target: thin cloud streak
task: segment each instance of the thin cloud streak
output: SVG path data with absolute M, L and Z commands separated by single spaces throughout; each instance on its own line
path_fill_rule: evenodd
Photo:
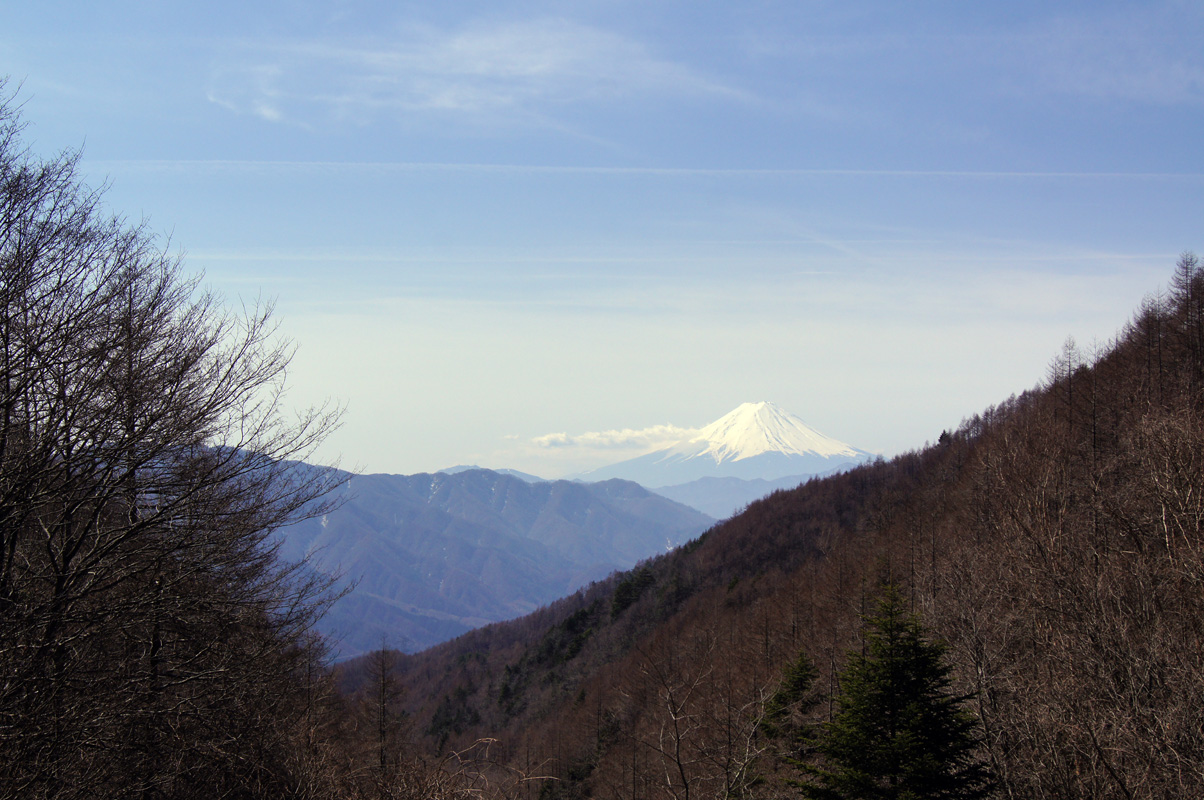
M 382 172 L 461 172 L 531 174 L 739 177 L 868 177 L 1010 179 L 1204 180 L 1204 172 L 1048 171 L 792 168 L 716 168 L 591 166 L 428 162 L 277 161 L 257 160 L 230 160 L 128 159 L 84 161 L 86 168 L 97 170 L 191 171 L 196 170 L 301 172 L 338 170 Z

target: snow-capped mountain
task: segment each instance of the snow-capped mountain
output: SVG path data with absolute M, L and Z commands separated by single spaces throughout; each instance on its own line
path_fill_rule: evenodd
M 870 458 L 870 454 L 818 432 L 794 415 L 769 402 L 743 404 L 728 414 L 701 429 L 697 435 L 670 446 L 639 457 L 594 470 L 579 476 L 582 480 L 595 481 L 619 477 L 650 487 L 672 486 L 710 477 L 774 480 L 789 476 L 807 476 L 845 468 Z

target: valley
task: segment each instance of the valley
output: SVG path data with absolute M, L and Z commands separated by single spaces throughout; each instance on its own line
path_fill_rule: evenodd
M 446 472 L 406 476 L 340 474 L 332 511 L 279 531 L 280 557 L 337 578 L 340 596 L 317 624 L 340 658 L 349 658 L 385 646 L 408 652 L 421 650 L 487 624 L 517 617 L 686 543 L 755 500 L 780 488 L 793 488 L 814 476 L 806 470 L 837 472 L 865 461 L 870 455 L 814 431 L 797 418 L 770 403 L 746 403 L 680 444 L 567 481 L 546 481 L 517 471 L 458 467 Z M 661 483 L 695 475 L 702 476 L 677 486 Z M 635 482 L 637 477 L 658 488 L 647 489 Z

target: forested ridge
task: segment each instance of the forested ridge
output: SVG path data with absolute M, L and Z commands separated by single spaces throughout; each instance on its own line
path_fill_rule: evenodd
M 1190 253 L 1179 258 L 1165 292 L 1146 299 L 1113 343 L 1086 352 L 1068 341 L 1042 385 L 984 411 L 921 449 L 771 495 L 697 540 L 513 622 L 495 624 L 411 657 L 383 650 L 334 668 L 311 624 L 331 598 L 328 583 L 276 556 L 271 533 L 324 507 L 337 471 L 297 467 L 338 419 L 328 408 L 291 413 L 283 399 L 290 348 L 275 335 L 269 306 L 230 313 L 144 227 L 115 218 L 79 179 L 73 152 L 42 161 L 22 148 L 20 119 L 10 103 L 0 105 L 0 753 L 0 798 L 878 797 L 1177 798 L 1199 795 L 1204 776 L 1204 270 Z
M 947 656 L 952 684 L 978 720 L 979 754 L 990 769 L 998 796 L 1033 798 L 1175 798 L 1196 795 L 1204 782 L 1204 530 L 1204 274 L 1196 257 L 1185 253 L 1174 267 L 1166 292 L 1147 297 L 1113 342 L 1089 352 L 1068 341 L 1041 385 L 976 415 L 921 449 L 772 495 L 704 535 L 701 540 L 578 593 L 528 618 L 483 629 L 399 662 L 395 673 L 408 689 L 418 747 L 451 751 L 488 736 L 503 761 L 538 780 L 522 784 L 522 792 L 547 797 L 794 796 L 824 762 L 813 741 L 788 748 L 763 733 L 767 705 L 800 654 L 817 670 L 805 711 L 793 710 L 797 725 L 821 731 L 840 709 L 841 673 L 865 645 L 865 620 L 885 584 L 894 585 Z M 355 686 L 359 665 L 349 664 L 342 680 Z

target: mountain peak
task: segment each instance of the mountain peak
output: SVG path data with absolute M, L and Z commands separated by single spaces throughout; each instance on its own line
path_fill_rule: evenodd
M 745 480 L 755 479 L 774 480 L 790 476 L 805 476 L 847 467 L 868 459 L 870 454 L 815 431 L 799 418 L 769 401 L 744 403 L 726 415 L 699 430 L 696 435 L 665 448 L 588 472 L 580 477 L 588 481 L 599 481 L 615 477 L 626 478 L 650 487 L 661 487 L 683 484 L 705 477 L 733 477 Z
M 858 457 L 859 451 L 844 443 L 815 431 L 799 418 L 770 402 L 745 402 L 724 416 L 703 428 L 697 436 L 670 449 L 666 455 L 699 457 L 708 456 L 718 463 L 741 460 L 766 453 L 779 453 L 789 455 L 817 455 L 828 458 L 839 457 Z

